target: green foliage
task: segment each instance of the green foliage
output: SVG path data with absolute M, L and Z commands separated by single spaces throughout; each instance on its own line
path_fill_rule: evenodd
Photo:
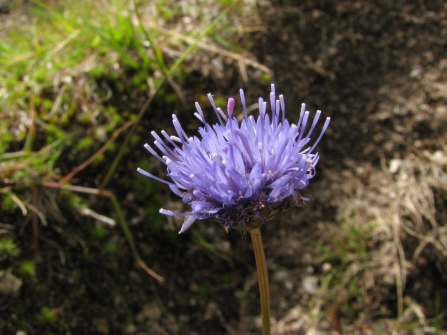
M 218 1 L 221 5 L 225 7 L 229 7 L 229 6 L 233 5 L 234 1 L 235 0 L 218 0 Z
M 77 114 L 77 120 L 86 125 L 95 125 L 100 117 L 104 124 L 120 125 L 124 120 L 114 111 L 97 106 L 97 100 L 94 96 L 108 99 L 109 92 L 104 91 L 103 87 L 98 87 L 94 81 L 108 76 L 114 80 L 123 76 L 123 71 L 130 68 L 135 70 L 135 78 L 126 83 L 140 90 L 147 92 L 146 79 L 152 70 L 152 62 L 145 46 L 145 35 L 148 34 L 155 38 L 159 37 L 157 31 L 145 32 L 142 27 L 132 22 L 129 10 L 129 0 L 116 0 L 111 7 L 85 0 L 70 2 L 63 2 L 51 7 L 42 2 L 36 2 L 36 6 L 31 7 L 35 18 L 26 28 L 18 25 L 6 32 L 7 36 L 0 45 L 0 96 L 5 102 L 0 109 L 0 154 L 8 150 L 9 143 L 18 139 L 24 139 L 29 129 L 20 125 L 17 118 L 2 123 L 2 113 L 13 112 L 19 107 L 32 119 L 38 116 L 40 125 L 44 130 L 44 139 L 47 144 L 66 136 L 60 126 L 69 126 L 73 116 Z M 87 140 L 80 144 L 81 148 L 92 143 Z M 94 115 L 94 109 L 99 109 L 100 115 Z M 78 80 L 82 82 L 81 86 L 75 85 Z M 109 128 L 109 133 L 115 129 Z
M 57 313 L 55 309 L 52 309 L 48 307 L 43 307 L 37 315 L 36 317 L 36 321 L 41 325 L 48 326 L 54 325 L 57 321 Z
M 260 79 L 260 83 L 264 85 L 271 83 L 272 80 L 271 75 L 270 75 L 267 73 L 262 73 L 259 79 Z
M 103 227 L 105 226 L 99 225 L 94 225 L 96 226 L 91 226 L 91 229 L 92 235 L 99 239 L 103 238 L 107 233 L 107 230 Z
M 5 259 L 11 257 L 15 257 L 19 255 L 20 251 L 16 244 L 11 238 L 6 237 L 0 239 L 0 260 Z
M 87 207 L 85 200 L 75 193 L 71 193 L 67 192 L 66 194 L 65 192 L 67 205 L 68 205 L 74 209 L 78 210 L 79 209 L 83 207 Z
M 319 263 L 327 261 L 334 265 L 345 267 L 354 262 L 363 262 L 367 260 L 368 254 L 367 247 L 370 233 L 373 228 L 372 226 L 356 226 L 355 224 L 345 223 L 347 224 L 342 224 L 340 228 L 343 234 L 335 234 L 330 247 L 323 248 L 323 253 L 318 258 Z
M 90 252 L 86 252 L 82 254 L 82 258 L 85 262 L 89 263 L 89 262 L 93 261 L 93 256 Z
M 219 107 L 223 108 L 224 106 L 226 109 L 227 102 L 224 97 L 219 96 L 215 96 L 214 98 L 213 96 L 216 106 Z
M 169 1 L 163 1 L 165 0 L 161 1 L 158 1 L 156 5 L 157 11 L 157 16 L 158 16 L 164 19 L 163 20 L 168 22 L 173 20 L 180 15 L 181 15 L 181 11 L 180 7 L 174 8 L 171 6 L 169 6 Z
M 79 151 L 93 147 L 94 143 L 94 139 L 91 137 L 85 137 L 79 141 L 76 146 Z
M 117 249 L 116 243 L 110 242 L 111 241 L 107 242 L 103 245 L 103 247 L 104 251 L 108 254 L 115 254 Z
M 230 274 L 222 274 L 221 279 L 222 282 L 225 283 L 229 283 L 231 278 Z
M 173 93 L 169 93 L 167 94 L 166 94 L 165 98 L 166 102 L 171 104 L 175 103 L 178 99 L 177 95 Z
M 165 220 L 164 218 L 160 216 L 159 210 L 159 206 L 155 207 L 152 203 L 151 206 L 147 206 L 145 210 L 145 218 L 148 225 L 152 230 L 156 231 L 162 229 L 165 224 Z
M 229 261 L 231 260 L 231 256 L 226 252 L 217 244 L 208 242 L 202 234 L 201 235 L 199 231 L 194 231 L 193 234 L 195 238 L 197 243 L 213 257 L 215 257 L 222 260 Z
M 223 37 L 223 36 L 215 32 L 215 33 L 212 34 L 212 36 L 215 42 L 216 42 L 225 48 L 230 49 L 238 49 L 237 46 L 234 45 Z
M 14 138 L 12 134 L 8 132 L 3 132 L 1 128 L 2 128 L 2 125 L 6 125 L 6 123 L 0 123 L 0 132 L 1 130 L 0 137 L 0 154 L 4 153 L 8 148 L 10 142 L 11 143 L 14 139 Z
M 132 189 L 133 189 L 138 200 L 149 205 L 144 206 L 145 212 L 145 220 L 151 229 L 156 230 L 154 231 L 161 229 L 164 224 L 164 220 L 159 214 L 159 209 L 163 203 L 164 195 L 162 191 L 162 186 L 157 182 L 153 180 L 148 179 L 144 179 L 144 182 L 142 182 L 142 177 L 136 176 L 133 181 Z M 137 165 L 141 168 L 150 172 L 151 168 L 149 164 L 149 160 L 142 160 L 137 162 Z
M 6 194 L 2 200 L 1 208 L 6 211 L 11 212 L 13 212 L 18 206 L 16 202 L 13 199 L 11 194 Z
M 10 155 L 6 154 L 0 157 L 0 170 L 0 176 L 3 174 L 8 176 L 9 182 L 21 187 L 35 185 L 48 176 L 54 174 L 55 165 L 62 151 L 64 145 L 70 141 L 73 135 L 64 135 L 63 137 L 56 139 L 51 143 L 42 148 L 38 151 L 34 152 L 28 152 L 24 151 Z M 7 205 L 10 200 L 6 200 Z
M 20 270 L 19 270 L 22 275 L 28 277 L 35 276 L 36 272 L 35 265 L 33 262 L 29 261 L 23 261 L 21 265 L 20 266 Z
M 210 285 L 207 283 L 202 283 L 198 285 L 198 291 L 199 295 L 205 298 L 209 295 L 210 291 Z
M 325 295 L 327 300 L 335 304 L 342 303 L 347 318 L 354 318 L 357 311 L 352 308 L 352 302 L 355 301 L 357 305 L 361 306 L 365 304 L 368 297 L 364 293 L 365 277 L 372 269 L 370 254 L 372 250 L 371 241 L 371 237 L 374 231 L 374 225 L 362 225 L 355 222 L 350 222 L 346 221 L 335 227 L 330 227 L 330 231 L 327 237 L 327 241 L 324 245 L 311 242 L 320 252 L 316 259 L 317 263 L 325 264 L 328 269 L 321 279 L 320 287 L 321 293 Z

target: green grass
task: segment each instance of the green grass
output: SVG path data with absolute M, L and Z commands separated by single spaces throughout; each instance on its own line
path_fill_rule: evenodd
M 147 90 L 146 81 L 156 69 L 144 44 L 146 34 L 152 35 L 153 40 L 158 37 L 157 31 L 143 32 L 139 26 L 132 23 L 129 8 L 130 1 L 115 1 L 111 8 L 98 1 L 75 1 L 56 4 L 55 8 L 37 2 L 32 9 L 34 20 L 30 27 L 18 27 L 8 32 L 6 41 L 0 45 L 0 90 L 5 98 L 5 103 L 1 111 L 0 128 L 5 130 L 13 123 L 15 129 L 13 138 L 2 131 L 1 153 L 6 151 L 12 141 L 23 141 L 26 137 L 25 149 L 31 150 L 35 147 L 64 137 L 66 132 L 72 130 L 74 122 L 89 128 L 107 127 L 104 136 L 109 136 L 112 131 L 124 122 L 123 118 L 103 103 L 109 93 L 104 87 L 98 87 L 98 78 L 119 81 L 121 77 L 131 85 L 130 90 L 142 91 Z M 34 126 L 43 132 L 39 137 L 39 144 L 35 143 L 33 129 L 19 126 L 19 121 L 5 117 L 7 112 L 22 113 L 29 122 L 38 121 Z M 96 132 L 92 134 L 90 141 L 101 140 Z M 132 70 L 135 74 L 127 78 Z
M 20 252 L 20 250 L 16 244 L 12 239 L 5 237 L 0 239 L 0 260 L 2 260 L 18 256 Z
M 36 316 L 36 319 L 37 323 L 43 326 L 49 326 L 54 325 L 57 321 L 58 317 L 57 316 L 57 310 L 46 307 L 43 307 Z
M 326 271 L 322 276 L 320 286 L 320 296 L 324 297 L 325 303 L 330 306 L 340 305 L 349 324 L 358 317 L 359 310 L 359 306 L 368 306 L 365 284 L 366 274 L 372 270 L 371 245 L 370 241 L 374 231 L 374 225 L 363 225 L 356 222 L 345 221 L 336 227 L 330 227 L 329 235 L 323 237 L 323 243 L 311 242 L 318 252 L 315 262 L 322 265 L 322 268 L 326 267 Z
M 23 261 L 21 265 L 19 271 L 21 272 L 19 273 L 26 277 L 30 277 L 35 276 L 36 272 L 35 264 L 33 262 L 29 261 Z
M 200 40 L 207 35 L 215 35 L 229 27 L 224 25 L 217 29 L 217 25 L 230 13 L 231 7 L 222 7 L 222 12 L 212 22 L 203 17 L 203 23 L 185 35 L 194 38 L 195 42 L 186 47 L 182 43 L 169 40 L 170 46 L 184 51 L 176 58 L 167 60 L 162 48 L 169 36 L 159 31 L 155 23 L 161 20 L 173 21 L 182 19 L 181 8 L 172 1 L 154 1 L 156 10 L 151 17 L 147 1 L 117 0 L 103 1 L 82 0 L 78 1 L 35 1 L 27 6 L 18 4 L 16 10 L 27 15 L 27 25 L 17 23 L 4 32 L 6 36 L 0 45 L 0 172 L 0 180 L 7 181 L 0 185 L 1 208 L 10 214 L 20 210 L 23 215 L 30 215 L 44 225 L 48 224 L 45 208 L 41 208 L 42 186 L 61 190 L 53 193 L 51 202 L 61 204 L 76 212 L 88 207 L 88 201 L 83 198 L 82 192 L 109 198 L 111 213 L 100 213 L 108 218 L 116 218 L 122 228 L 135 256 L 139 257 L 119 201 L 112 193 L 104 190 L 112 179 L 125 154 L 130 152 L 130 146 L 141 145 L 143 141 L 135 129 L 155 98 L 161 104 L 176 104 L 178 99 L 175 81 L 184 82 L 190 71 L 182 65 L 188 55 L 195 51 Z M 133 186 L 140 197 L 146 204 L 148 222 L 156 231 L 162 225 L 156 214 L 162 201 L 158 187 L 149 182 L 144 185 L 137 179 Z M 75 176 L 85 168 L 94 170 L 102 177 L 101 188 L 76 186 Z M 116 142 L 123 132 L 127 135 L 120 145 Z M 105 252 L 114 253 L 112 246 L 105 246 Z M 134 101 L 134 107 L 129 107 L 129 98 Z

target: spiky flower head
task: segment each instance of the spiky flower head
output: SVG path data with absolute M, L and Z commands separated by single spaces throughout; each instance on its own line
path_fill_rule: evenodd
M 296 206 L 304 206 L 308 200 L 298 192 L 308 186 L 310 179 L 315 176 L 315 167 L 319 159 L 318 153 L 312 153 L 329 125 L 330 119 L 326 119 L 321 134 L 312 146 L 308 145 L 310 141 L 310 137 L 319 119 L 321 111 L 317 111 L 309 130 L 305 134 L 309 121 L 309 114 L 302 103 L 300 116 L 297 124 L 290 124 L 285 117 L 285 104 L 282 94 L 277 101 L 273 83 L 270 92 L 271 120 L 267 111 L 267 103 L 259 97 L 259 115 L 257 119 L 247 113 L 243 89 L 239 92 L 245 117 L 240 124 L 233 115 L 235 102 L 233 98 L 228 99 L 227 116 L 221 109 L 217 108 L 212 96 L 207 94 L 220 123 L 212 125 L 208 124 L 198 103 L 195 104 L 197 111 L 194 115 L 204 124 L 199 130 L 200 137 L 188 137 L 174 114 L 172 121 L 178 136 L 169 136 L 165 131 L 161 131 L 164 140 L 156 132 L 151 132 L 155 145 L 162 154 L 161 158 L 147 143 L 144 147 L 167 167 L 167 174 L 173 182 L 164 181 L 139 168 L 138 172 L 148 177 L 167 184 L 174 193 L 183 198 L 183 202 L 191 205 L 192 211 L 188 213 L 177 213 L 161 208 L 160 213 L 171 216 L 186 217 L 180 232 L 186 231 L 195 220 L 212 219 L 220 223 L 227 231 L 231 228 L 246 230 L 258 227 L 281 212 Z

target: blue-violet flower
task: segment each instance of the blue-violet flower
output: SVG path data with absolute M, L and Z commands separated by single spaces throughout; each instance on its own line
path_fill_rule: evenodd
M 178 136 L 170 136 L 162 130 L 163 140 L 156 132 L 150 132 L 155 140 L 154 144 L 162 154 L 161 158 L 147 143 L 144 147 L 167 167 L 167 174 L 173 182 L 164 181 L 139 168 L 138 172 L 146 176 L 169 185 L 170 189 L 177 195 L 183 198 L 183 202 L 191 205 L 192 211 L 188 213 L 177 213 L 161 208 L 160 213 L 171 216 L 186 217 L 180 232 L 186 231 L 196 219 L 200 220 L 210 218 L 220 223 L 228 233 L 229 228 L 248 230 L 258 227 L 284 210 L 297 206 L 304 206 L 309 200 L 298 192 L 308 186 L 310 179 L 315 176 L 315 168 L 320 156 L 313 151 L 329 125 L 330 118 L 326 119 L 321 133 L 314 145 L 303 148 L 310 142 L 310 138 L 322 111 L 317 111 L 309 130 L 305 133 L 310 114 L 302 103 L 298 124 L 290 124 L 285 117 L 285 104 L 282 94 L 276 101 L 275 86 L 271 85 L 270 101 L 272 112 L 271 117 L 266 113 L 267 103 L 259 98 L 259 117 L 248 116 L 243 89 L 239 90 L 245 117 L 240 124 L 233 115 L 235 101 L 230 97 L 227 107 L 227 116 L 216 105 L 210 93 L 208 97 L 220 123 L 212 125 L 208 124 L 198 103 L 195 104 L 197 111 L 194 115 L 204 124 L 199 130 L 200 137 L 188 137 L 178 121 L 177 116 L 173 114 L 173 124 Z

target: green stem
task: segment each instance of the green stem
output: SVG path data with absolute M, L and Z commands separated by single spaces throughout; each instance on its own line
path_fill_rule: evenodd
M 255 228 L 250 232 L 253 245 L 257 268 L 259 285 L 260 295 L 261 309 L 261 313 L 263 328 L 263 335 L 271 335 L 270 312 L 270 299 L 267 266 L 264 251 L 262 239 L 261 232 L 259 228 Z

